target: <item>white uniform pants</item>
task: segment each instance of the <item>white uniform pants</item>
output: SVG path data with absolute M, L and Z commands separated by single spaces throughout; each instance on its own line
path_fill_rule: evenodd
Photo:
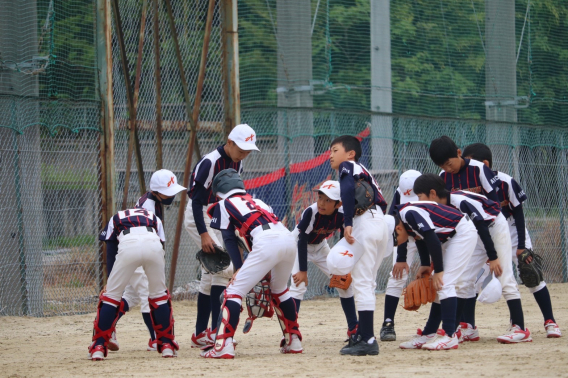
M 443 264 L 444 269 L 443 282 L 443 287 L 439 291 L 435 302 L 439 304 L 441 300 L 452 297 L 456 297 L 456 286 L 467 267 L 476 245 L 478 236 L 477 231 L 472 222 L 468 218 L 464 216 L 456 228 L 456 234 L 446 242 L 442 244 Z
M 518 248 L 518 236 L 517 229 L 515 225 L 515 220 L 511 215 L 507 220 L 509 228 L 511 238 L 512 248 L 512 258 L 518 273 L 518 261 L 516 253 Z M 532 242 L 527 229 L 525 227 L 525 248 L 532 249 Z M 530 292 L 533 293 L 537 292 L 547 286 L 545 281 L 541 281 L 538 286 L 532 288 L 528 288 Z
M 280 223 L 275 224 L 270 224 L 270 229 L 264 230 L 259 226 L 255 227 L 251 232 L 253 240 L 252 250 L 237 274 L 234 281 L 227 287 L 227 294 L 234 294 L 244 298 L 249 291 L 269 272 L 271 272 L 271 279 L 270 286 L 272 293 L 277 294 L 283 293 L 287 289 L 287 285 L 294 263 L 296 252 L 296 246 L 295 239 L 288 229 Z M 284 301 L 290 298 L 289 291 L 280 297 L 280 301 Z
M 315 245 L 311 244 L 308 245 L 308 262 L 311 262 L 319 268 L 327 277 L 331 278 L 331 275 L 327 266 L 327 257 L 330 251 L 330 249 L 326 239 L 320 243 Z M 306 285 L 303 282 L 297 287 L 292 277 L 291 279 L 290 292 L 292 298 L 302 300 L 304 299 L 304 295 L 307 289 Z M 351 285 L 347 290 L 337 289 L 341 298 L 349 298 L 353 296 L 353 291 Z M 297 252 L 292 272 L 292 276 L 300 271 L 298 255 Z
M 225 270 L 216 274 L 209 274 L 201 266 L 201 276 L 199 292 L 206 295 L 210 295 L 211 290 L 211 286 L 227 286 L 228 283 L 233 274 L 233 266 L 232 264 Z M 201 238 L 198 232 L 193 214 L 191 199 L 188 199 L 188 203 L 185 212 L 184 225 L 191 238 L 192 238 L 200 249 L 201 246 Z M 224 244 L 221 232 L 210 227 L 211 220 L 207 214 L 207 206 L 203 206 L 203 215 L 207 231 L 215 244 L 224 247 Z
M 327 258 L 327 265 L 331 275 L 344 275 L 351 273 L 353 281 L 351 285 L 354 293 L 357 311 L 374 311 L 376 299 L 375 293 L 377 272 L 387 249 L 388 239 L 388 228 L 381 211 L 373 209 L 353 218 L 353 230 L 352 235 L 355 239 L 354 244 L 350 244 L 343 238 L 332 248 Z
M 148 298 L 149 293 L 148 284 L 148 278 L 145 273 L 144 269 L 140 266 L 133 273 L 129 283 L 126 287 L 123 294 L 123 298 L 127 301 L 130 309 L 140 304 L 140 309 L 142 313 L 150 313 Z
M 148 282 L 149 298 L 155 298 L 163 296 L 166 292 L 165 273 L 165 261 L 164 257 L 165 253 L 159 238 L 155 231 L 149 232 L 146 227 L 135 227 L 129 229 L 130 233 L 126 235 L 121 233 L 118 238 L 118 251 L 113 269 L 107 281 L 107 286 L 106 296 L 116 301 L 120 301 L 124 291 L 136 269 L 141 266 L 147 274 Z M 158 304 L 166 303 L 166 301 L 160 301 Z
M 407 281 L 409 272 L 405 270 L 401 279 L 394 279 L 391 269 L 386 289 L 384 294 L 400 298 L 402 294 L 403 289 Z M 417 255 L 417 249 L 416 245 L 414 241 L 409 240 L 407 244 L 407 259 L 406 261 L 410 269 L 414 260 L 415 255 Z M 393 268 L 396 263 L 397 255 L 397 249 L 395 246 L 393 249 Z
M 500 277 L 498 277 L 502 287 L 502 293 L 505 300 L 520 299 L 520 293 L 518 289 L 517 283 L 513 275 L 512 266 L 509 261 L 509 257 L 511 249 L 511 239 L 507 222 L 503 215 L 499 214 L 489 231 L 495 247 L 503 271 Z M 477 244 L 466 270 L 463 275 L 457 290 L 457 296 L 460 298 L 470 298 L 475 297 L 476 291 L 475 283 L 480 271 L 488 261 L 486 251 L 481 238 L 478 237 Z

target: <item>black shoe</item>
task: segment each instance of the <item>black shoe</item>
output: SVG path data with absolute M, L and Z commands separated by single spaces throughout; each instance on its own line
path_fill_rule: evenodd
M 384 322 L 381 329 L 380 333 L 380 337 L 381 341 L 396 341 L 396 335 L 393 322 Z
M 341 356 L 342 355 L 363 356 L 368 355 L 379 355 L 379 348 L 378 344 L 375 339 L 372 344 L 362 340 L 360 335 L 355 338 L 355 336 L 352 336 L 349 341 L 348 345 L 344 346 L 340 351 Z

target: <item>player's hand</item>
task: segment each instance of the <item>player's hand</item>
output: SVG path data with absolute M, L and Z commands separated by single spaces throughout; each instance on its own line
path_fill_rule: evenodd
M 214 246 L 215 244 L 212 239 L 208 232 L 204 233 L 200 235 L 201 238 L 202 250 L 207 253 L 213 253 L 214 251 Z
M 436 291 L 437 291 L 441 290 L 444 284 L 443 281 L 443 272 L 439 272 L 434 274 L 431 279 L 432 281 L 432 283 Z
M 308 286 L 308 276 L 306 271 L 299 271 L 299 272 L 293 275 L 293 280 L 295 285 L 299 287 L 300 283 L 304 282 L 306 287 Z
M 517 249 L 516 253 L 517 257 L 525 250 L 523 249 Z M 532 261 L 532 256 L 530 256 L 526 259 L 525 263 L 529 263 L 529 265 Z
M 418 271 L 416 277 L 416 279 L 418 279 L 422 278 L 424 274 L 430 275 L 429 274 L 431 273 L 431 269 L 430 266 L 421 266 Z
M 352 226 L 348 226 L 344 228 L 344 237 L 347 241 L 350 244 L 354 244 L 355 240 L 355 239 L 352 235 Z
M 405 269 L 408 273 L 409 271 L 409 267 L 407 263 L 405 262 L 396 262 L 394 266 L 392 272 L 394 278 L 397 279 L 402 279 Z
M 230 285 L 235 281 L 237 274 L 239 270 L 235 271 L 233 275 L 230 280 L 229 279 L 228 285 Z
M 104 285 L 104 286 L 100 292 L 99 296 L 102 296 L 105 292 L 106 294 L 106 285 Z
M 503 272 L 499 259 L 497 258 L 496 260 L 490 261 L 489 262 L 490 273 L 494 273 L 495 277 L 497 277 L 501 276 Z

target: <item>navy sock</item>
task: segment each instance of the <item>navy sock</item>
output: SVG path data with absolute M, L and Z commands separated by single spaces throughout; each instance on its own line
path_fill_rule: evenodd
M 109 330 L 114 322 L 118 308 L 114 306 L 110 305 L 106 303 L 103 303 L 99 313 L 98 327 L 103 331 Z M 96 341 L 96 345 L 104 345 L 105 341 L 103 337 L 99 337 Z
M 155 340 L 155 335 L 153 326 L 150 313 L 142 313 L 142 315 L 144 322 L 145 323 L 150 334 L 151 339 L 154 340 Z
M 340 298 L 341 305 L 347 321 L 348 327 L 350 331 L 354 329 L 359 324 L 357 314 L 354 297 L 347 298 Z
M 120 301 L 124 303 L 123 311 L 125 312 L 120 312 L 118 317 L 120 321 L 120 319 L 125 313 L 129 311 L 129 305 L 127 301 L 123 298 Z
M 229 313 L 229 319 L 227 319 L 235 332 L 238 325 L 240 315 L 241 307 L 237 302 L 228 299 L 225 303 Z M 222 318 L 220 315 L 217 325 L 217 333 L 219 333 L 222 326 Z M 225 329 L 223 329 L 223 333 L 227 333 Z
M 210 296 L 200 292 L 198 295 L 197 304 L 196 334 L 197 335 L 206 330 L 209 322 L 209 318 L 211 311 L 211 303 Z
M 553 314 L 551 300 L 548 288 L 546 286 L 539 291 L 532 293 L 543 315 L 545 321 L 550 320 L 556 323 Z
M 465 322 L 466 322 L 465 317 L 465 310 L 467 299 L 465 298 L 459 298 L 458 296 L 457 300 L 456 313 L 456 321 Z
M 296 312 L 299 313 L 301 302 L 301 300 L 300 299 L 292 298 L 295 303 L 296 308 Z
M 426 324 L 422 332 L 425 335 L 436 333 L 440 324 L 442 318 L 441 311 L 441 305 L 437 303 L 432 303 L 431 310 Z
M 450 337 L 455 333 L 456 329 L 456 319 L 457 297 L 449 297 L 441 301 L 441 311 L 442 327 L 447 335 Z
M 226 288 L 225 286 L 212 286 L 211 289 L 210 302 L 211 300 L 211 323 L 212 323 L 211 327 L 213 331 L 215 329 L 218 322 L 218 319 L 221 308 L 222 303 L 220 301 L 220 297 Z
M 523 330 L 525 330 L 524 320 L 524 316 L 522 308 L 521 299 L 515 299 L 511 300 L 508 300 L 507 303 L 510 313 L 510 318 L 513 325 L 517 325 L 518 326 Z
M 385 295 L 384 316 L 385 322 L 387 318 L 394 322 L 394 319 L 397 308 L 399 301 L 400 298 L 395 296 Z
M 359 311 L 359 326 L 357 331 L 357 335 L 360 335 L 363 341 L 367 341 L 374 336 L 374 321 L 373 319 L 374 315 L 374 311 Z
M 465 304 L 463 314 L 463 321 L 472 325 L 472 327 L 475 327 L 475 311 L 476 307 L 477 295 L 476 297 L 468 298 L 465 300 Z M 460 318 L 456 318 L 460 320 L 462 319 Z
M 170 324 L 170 320 L 171 310 L 169 305 L 166 303 L 159 306 L 155 309 L 153 313 L 154 319 L 156 323 L 162 326 L 161 330 L 164 330 L 168 328 Z M 160 340 L 164 343 L 171 343 L 171 340 L 165 337 L 161 337 Z

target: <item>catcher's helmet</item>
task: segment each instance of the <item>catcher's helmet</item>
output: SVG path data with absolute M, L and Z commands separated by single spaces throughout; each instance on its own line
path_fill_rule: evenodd
M 215 176 L 212 185 L 212 190 L 214 194 L 222 198 L 226 198 L 229 194 L 238 193 L 246 193 L 245 187 L 242 179 L 238 173 L 235 169 L 230 168 L 221 171 Z

